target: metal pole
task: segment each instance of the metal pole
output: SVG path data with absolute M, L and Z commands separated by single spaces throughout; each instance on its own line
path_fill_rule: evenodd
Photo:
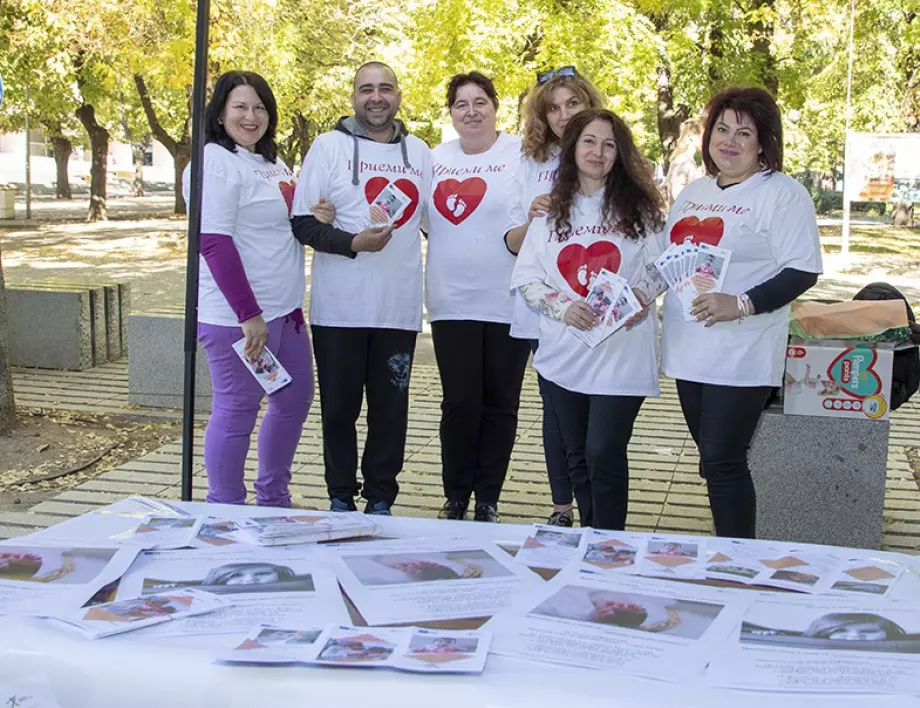
M 197 305 L 199 278 L 199 253 L 201 218 L 201 201 L 202 193 L 201 176 L 203 160 L 203 129 L 206 92 L 209 18 L 209 0 L 198 0 L 197 11 L 196 47 L 192 111 L 193 115 L 191 154 L 190 191 L 188 206 L 188 239 L 185 311 L 185 338 L 184 342 L 185 362 L 183 400 L 183 436 L 181 498 L 186 502 L 192 499 L 193 452 L 194 432 L 196 351 L 197 343 Z
M 847 177 L 849 152 L 848 143 L 852 113 L 851 99 L 852 95 L 853 53 L 853 46 L 855 15 L 855 0 L 851 0 L 848 48 L 848 68 L 845 119 L 844 150 L 844 179 L 843 202 L 843 217 L 841 247 L 841 254 L 845 257 L 849 254 L 850 240 L 850 201 L 849 197 L 850 185 Z
M 26 220 L 31 219 L 31 172 L 30 139 L 29 104 L 29 86 L 27 81 L 24 85 L 25 113 L 24 115 L 25 121 L 25 187 Z

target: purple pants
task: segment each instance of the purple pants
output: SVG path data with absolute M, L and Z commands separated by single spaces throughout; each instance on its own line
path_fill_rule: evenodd
M 264 391 L 232 349 L 232 344 L 244 337 L 241 328 L 198 323 L 198 338 L 208 357 L 213 391 L 212 412 L 205 436 L 204 455 L 209 487 L 207 502 L 244 505 L 247 493 L 244 481 L 244 466 Z M 258 475 L 255 486 L 257 505 L 287 507 L 291 505 L 289 486 L 293 459 L 314 394 L 314 380 L 310 340 L 300 310 L 268 322 L 269 336 L 267 345 L 294 380 L 285 387 L 268 396 L 268 408 L 260 427 L 258 439 Z

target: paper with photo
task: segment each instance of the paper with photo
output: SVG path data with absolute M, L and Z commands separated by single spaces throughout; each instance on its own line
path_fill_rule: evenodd
M 713 656 L 705 680 L 714 686 L 760 690 L 850 693 L 891 693 L 920 694 L 920 610 L 915 603 L 899 603 L 880 599 L 862 598 L 858 601 L 845 602 L 842 598 L 807 596 L 770 597 L 761 593 L 745 614 L 741 624 Z
M 760 562 L 768 569 L 755 581 L 760 585 L 807 593 L 816 593 L 829 586 L 831 576 L 835 574 L 841 561 L 839 557 L 829 553 L 807 549 L 784 546 L 777 556 L 765 557 L 761 554 Z
M 599 318 L 598 324 L 589 330 L 580 330 L 570 325 L 569 329 L 575 337 L 593 349 L 625 325 L 629 319 L 640 312 L 642 307 L 629 285 L 623 278 L 603 268 L 592 282 L 585 300 Z
M 885 560 L 864 557 L 849 559 L 840 563 L 831 575 L 827 576 L 820 589 L 823 593 L 845 595 L 867 595 L 879 597 L 888 596 L 895 586 L 904 571 L 904 566 Z
M 203 517 L 184 516 L 158 516 L 152 515 L 147 517 L 131 532 L 111 538 L 116 541 L 122 540 L 126 543 L 150 550 L 162 550 L 183 548 L 191 546 L 198 534 L 203 521 Z
M 750 594 L 707 587 L 613 574 L 587 574 L 568 569 L 563 571 L 543 586 L 517 599 L 512 607 L 498 614 L 483 627 L 493 633 L 492 652 L 516 657 L 600 669 L 616 669 L 667 681 L 690 681 L 700 676 L 713 646 L 724 639 L 738 624 L 751 599 Z
M 425 538 L 388 541 L 373 541 L 322 547 L 341 585 L 367 623 L 373 625 L 487 617 L 510 605 L 514 597 L 528 585 L 544 582 L 536 573 L 513 562 L 512 558 L 489 540 Z
M 237 544 L 236 533 L 240 530 L 236 520 L 207 517 L 206 516 L 192 545 L 197 548 L 209 548 L 216 549 Z
M 402 215 L 405 210 L 412 202 L 412 198 L 408 195 L 394 182 L 389 182 L 373 200 L 369 206 L 370 220 L 371 224 L 382 224 L 393 225 Z
M 633 287 L 634 291 L 640 290 L 646 297 L 647 302 L 650 302 L 668 290 L 668 283 L 654 263 L 648 263 L 642 274 Z
M 318 652 L 314 647 L 327 625 L 306 626 L 258 624 L 243 641 L 230 651 L 219 656 L 216 661 L 230 663 L 263 664 L 293 664 L 310 662 Z
M 254 362 L 244 353 L 246 338 L 236 341 L 232 346 L 242 362 L 267 394 L 271 394 L 289 384 L 293 379 L 277 358 L 268 348 L 264 347 Z
M 191 589 L 186 589 L 168 593 L 161 593 L 100 604 L 83 608 L 66 617 L 60 616 L 48 619 L 49 623 L 62 628 L 78 632 L 90 638 L 102 638 L 188 617 L 214 612 L 228 603 L 213 594 Z
M 327 630 L 315 644 L 317 653 L 312 663 L 319 665 L 376 668 L 389 668 L 418 673 L 481 673 L 484 668 L 491 636 L 482 631 L 432 630 L 417 628 L 390 628 L 338 626 Z
M 693 253 L 688 253 L 685 262 L 691 266 L 684 275 L 685 286 L 682 293 L 682 298 L 685 304 L 692 307 L 692 303 L 699 295 L 710 292 L 721 292 L 730 260 L 731 251 L 704 243 L 694 249 Z
M 761 559 L 782 558 L 783 552 L 782 547 L 739 539 L 713 538 L 708 541 L 707 558 L 703 570 L 703 577 L 710 579 L 731 581 L 749 585 L 757 584 L 758 580 L 773 573 L 773 569 L 766 567 Z
M 255 624 L 311 624 L 348 620 L 348 614 L 333 572 L 308 548 L 294 550 L 237 547 L 231 555 L 221 549 L 150 552 L 141 556 L 120 584 L 116 600 L 191 588 L 218 595 L 230 604 L 212 613 L 178 620 L 142 631 L 144 635 L 163 634 L 204 634 L 246 632 Z
M 51 545 L 12 540 L 0 543 L 0 614 L 17 614 L 39 616 L 67 613 L 74 611 L 86 604 L 100 588 L 116 580 L 127 571 L 138 554 L 139 549 L 130 547 L 110 547 Z
M 62 708 L 57 700 L 51 684 L 46 680 L 36 677 L 29 677 L 10 683 L 0 684 L 0 707 L 5 708 Z
M 592 573 L 607 572 L 632 573 L 636 571 L 637 561 L 641 559 L 646 543 L 646 535 L 617 531 L 604 531 L 586 528 L 587 536 L 581 557 L 572 567 L 579 570 Z
M 589 533 L 587 529 L 571 529 L 563 527 L 534 524 L 530 533 L 521 546 L 514 558 L 514 563 L 534 568 L 560 569 L 570 564 L 572 560 L 584 554 Z
M 683 579 L 703 577 L 703 569 L 706 559 L 707 540 L 702 538 L 677 535 L 652 535 L 647 538 L 643 553 L 637 565 L 636 572 L 641 575 L 676 579 Z
M 237 530 L 232 533 L 232 537 L 240 542 L 264 546 L 288 545 L 376 536 L 381 528 L 368 516 L 359 512 L 333 513 L 298 511 L 297 513 L 279 516 L 265 516 L 235 519 Z

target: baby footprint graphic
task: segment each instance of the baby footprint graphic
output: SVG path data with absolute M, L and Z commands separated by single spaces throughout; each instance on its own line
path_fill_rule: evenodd
M 456 194 L 453 194 L 446 198 L 446 206 L 455 217 L 461 216 L 466 210 L 466 202 Z

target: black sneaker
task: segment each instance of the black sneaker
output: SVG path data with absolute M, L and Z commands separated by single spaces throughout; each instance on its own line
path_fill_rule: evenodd
M 569 527 L 573 527 L 574 521 L 571 510 L 567 510 L 563 511 L 556 511 L 552 513 L 547 522 L 547 525 L 554 526 Z
M 390 509 L 390 505 L 383 501 L 373 502 L 368 501 L 364 512 L 365 514 L 385 516 L 392 516 Z
M 344 512 L 357 511 L 356 506 L 353 500 L 344 500 L 334 497 L 330 499 L 330 511 L 335 512 Z
M 497 523 L 500 522 L 500 519 L 497 507 L 495 505 L 484 503 L 477 503 L 475 507 L 474 521 Z
M 438 519 L 459 520 L 464 520 L 468 506 L 468 502 L 464 502 L 456 500 L 447 500 L 444 504 L 438 515 Z

